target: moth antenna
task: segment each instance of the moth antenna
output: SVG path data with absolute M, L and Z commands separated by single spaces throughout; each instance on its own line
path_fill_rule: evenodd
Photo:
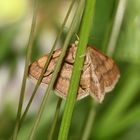
M 77 38 L 75 42 L 76 47 L 77 46 L 79 42 L 79 36 L 76 34 L 75 33 L 76 38 Z

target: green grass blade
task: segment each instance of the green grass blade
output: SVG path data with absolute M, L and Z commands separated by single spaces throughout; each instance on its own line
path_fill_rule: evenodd
M 29 101 L 26 107 L 21 119 L 20 124 L 20 126 L 23 121 L 31 105 L 32 101 L 34 98 L 36 92 L 43 78 L 43 76 L 48 66 L 52 56 L 54 50 L 58 41 L 59 40 L 65 25 L 66 25 L 66 23 L 71 12 L 71 10 L 75 2 L 75 0 L 73 0 L 68 11 L 63 23 L 59 33 L 58 34 L 53 46 L 50 53 L 49 53 L 47 62 L 46 62 L 44 67 L 38 80 L 33 92 L 32 91 L 32 96 L 31 96 Z
M 50 129 L 50 133 L 48 139 L 49 140 L 53 140 L 53 137 L 56 126 L 58 119 L 60 111 L 60 110 L 62 99 L 60 98 L 59 97 L 56 109 L 54 116 L 52 125 Z
M 77 52 L 73 69 L 70 85 L 68 93 L 68 97 L 67 98 L 65 107 L 64 112 L 60 129 L 59 134 L 58 140 L 67 140 L 69 130 L 72 116 L 73 111 L 75 102 L 76 100 L 76 96 L 79 85 L 80 75 L 84 60 L 84 57 L 80 57 L 83 56 L 85 53 L 87 44 L 92 22 L 93 13 L 95 2 L 95 0 L 87 0 L 86 3 L 83 17 L 80 32 L 80 38 L 77 50 Z M 85 1 L 81 1 L 82 5 L 84 2 Z
M 19 102 L 17 115 L 16 122 L 14 130 L 13 137 L 12 139 L 15 140 L 17 139 L 18 131 L 20 125 L 20 121 L 22 109 L 24 97 L 25 93 L 26 81 L 28 73 L 28 67 L 30 60 L 32 51 L 32 47 L 35 34 L 34 30 L 35 31 L 36 20 L 38 5 L 38 0 L 35 0 L 34 3 L 34 9 L 32 23 L 31 30 L 28 43 L 27 46 L 27 53 L 25 63 L 24 73 L 23 77 L 21 90 Z
M 91 131 L 93 127 L 93 123 L 95 118 L 96 112 L 96 104 L 93 100 L 92 102 L 89 113 L 87 116 L 87 118 L 85 124 L 84 130 L 82 134 L 81 140 L 89 140 L 90 135 L 91 133 Z
M 126 1 L 128 0 L 119 0 L 117 9 L 113 25 L 109 40 L 107 48 L 107 52 L 109 56 L 113 56 L 112 55 L 114 52 L 117 41 L 120 31 L 124 15 L 126 7 Z
M 40 107 L 34 123 L 29 138 L 29 140 L 33 140 L 39 124 L 41 117 L 42 114 L 44 110 L 48 97 L 49 94 L 53 88 L 55 81 L 60 70 L 62 62 L 66 53 L 66 51 L 68 47 L 69 42 L 76 28 L 78 21 L 77 19 L 80 17 L 81 13 L 83 7 L 78 7 L 78 8 L 75 15 L 70 27 L 70 29 L 65 40 L 61 54 L 61 55 L 58 60 L 57 65 L 56 63 L 55 69 L 53 73 L 53 75 L 46 91 L 46 93 L 44 97 Z
M 106 135 L 110 135 L 105 133 L 109 133 L 110 125 L 108 124 L 113 124 L 115 125 L 116 120 L 120 119 L 119 118 L 125 110 L 130 104 L 138 92 L 139 88 L 140 79 L 139 78 L 139 70 L 133 67 L 128 67 L 128 69 L 126 73 L 128 73 L 124 76 L 127 77 L 121 87 L 118 91 L 118 95 L 116 96 L 115 100 L 112 101 L 108 108 L 104 113 L 97 124 L 96 125 L 96 136 L 99 137 L 104 137 Z M 130 73 L 130 72 L 134 74 L 132 76 Z M 112 127 L 111 129 L 113 129 Z M 115 130 L 115 127 L 114 128 Z
M 117 42 L 120 31 L 124 17 L 124 15 L 126 7 L 127 0 L 118 0 L 120 1 L 116 1 L 116 4 L 117 6 L 115 11 L 115 15 L 113 16 L 113 20 L 111 20 L 110 24 L 109 24 L 105 35 L 105 39 L 104 39 L 102 47 L 103 47 L 103 51 L 107 53 L 110 56 L 112 56 L 114 52 Z
M 132 126 L 138 122 L 139 124 L 140 116 L 139 118 L 140 114 L 140 105 L 136 105 L 138 106 L 133 107 L 129 112 L 125 114 L 125 117 L 123 113 L 123 117 L 124 116 L 122 120 L 122 115 L 119 119 L 120 121 L 116 124 L 114 126 L 115 129 L 110 129 L 109 133 L 106 133 L 106 137 L 111 137 L 120 133 L 125 130 L 131 126 Z
M 138 121 L 139 123 L 140 117 L 140 105 L 136 105 L 136 106 L 132 108 L 129 112 L 125 114 L 124 118 L 120 121 L 120 124 L 119 122 L 117 128 L 116 126 L 116 131 L 119 132 L 126 129 L 126 128 L 130 128 L 128 127 L 134 124 Z

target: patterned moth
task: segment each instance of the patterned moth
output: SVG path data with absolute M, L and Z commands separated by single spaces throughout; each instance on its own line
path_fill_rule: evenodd
M 99 102 L 102 102 L 104 98 L 106 92 L 110 92 L 113 89 L 117 82 L 120 76 L 120 74 L 119 70 L 117 66 L 111 58 L 105 55 L 92 46 L 87 45 L 87 51 L 86 49 L 85 59 L 81 75 L 78 92 L 77 93 L 77 99 L 79 100 L 89 95 L 90 95 L 94 98 Z M 60 97 L 61 97 L 65 99 L 67 96 L 69 85 L 73 67 L 74 62 L 77 48 L 75 43 L 70 45 L 69 46 L 65 58 L 63 62 L 57 79 L 54 88 L 56 92 L 55 93 Z M 29 76 L 33 81 L 37 81 L 38 80 L 42 70 L 48 58 L 48 55 L 44 55 L 44 56 L 40 58 L 29 66 Z M 58 59 L 61 54 L 61 49 L 58 49 L 54 51 L 52 58 L 46 71 L 43 77 L 42 82 L 43 85 L 47 86 L 49 83 L 56 65 Z

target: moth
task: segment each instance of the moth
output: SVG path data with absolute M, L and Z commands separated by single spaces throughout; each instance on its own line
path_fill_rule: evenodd
M 102 102 L 104 98 L 106 92 L 108 92 L 112 91 L 116 84 L 120 76 L 120 73 L 118 68 L 114 61 L 109 57 L 104 54 L 95 48 L 89 45 L 87 45 L 86 54 L 85 52 L 83 68 L 81 70 L 81 74 L 78 91 L 77 92 L 77 100 L 79 100 L 89 95 L 95 99 L 99 102 Z M 66 53 L 65 58 L 62 63 L 61 68 L 54 86 L 55 94 L 64 99 L 66 99 L 68 92 L 68 90 L 72 73 L 73 67 L 74 62 L 77 48 L 75 43 L 71 44 L 71 46 L 70 44 Z M 35 82 L 38 80 L 44 66 L 48 58 L 48 55 L 44 55 L 44 56 L 40 58 L 34 62 L 29 66 L 29 70 L 28 74 L 31 79 Z M 55 66 L 61 53 L 61 49 L 56 49 L 53 53 L 51 60 L 47 69 L 43 76 L 42 83 L 42 85 L 47 87 L 50 81 L 55 68 Z

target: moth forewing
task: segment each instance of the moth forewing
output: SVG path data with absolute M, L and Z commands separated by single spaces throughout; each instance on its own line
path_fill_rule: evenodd
M 88 46 L 88 52 L 90 56 L 91 62 L 91 82 L 90 95 L 94 97 L 100 102 L 102 102 L 104 98 L 106 92 L 110 92 L 115 86 L 120 76 L 119 70 L 117 66 L 112 59 L 102 53 L 96 49 L 90 46 Z
M 79 100 L 89 95 L 89 94 L 99 102 L 100 102 L 104 99 L 105 93 L 111 91 L 115 86 L 120 76 L 119 71 L 117 66 L 112 59 L 108 57 L 96 49 L 91 46 L 87 46 L 87 50 L 85 55 L 85 61 L 83 67 L 79 84 L 79 88 L 77 92 L 77 99 Z M 66 99 L 70 82 L 74 62 L 77 48 L 75 44 L 71 44 L 68 49 L 60 71 L 55 84 L 54 87 L 55 92 L 58 96 L 63 98 Z M 29 77 L 34 81 L 38 81 L 39 77 L 48 58 L 47 54 L 36 61 L 32 63 L 29 67 Z M 46 86 L 49 84 L 51 78 L 57 62 L 59 57 L 61 54 L 61 49 L 58 49 L 54 51 L 52 58 L 46 71 L 43 77 L 42 84 Z

